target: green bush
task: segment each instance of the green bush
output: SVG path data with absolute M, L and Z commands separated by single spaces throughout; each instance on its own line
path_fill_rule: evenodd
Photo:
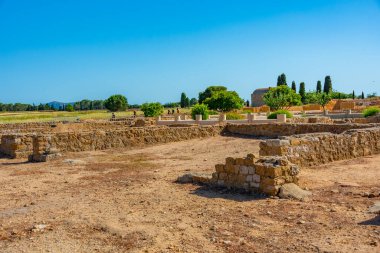
M 121 111 L 125 111 L 128 106 L 128 103 L 126 97 L 122 95 L 113 95 L 104 101 L 104 105 L 108 110 L 112 112 Z
M 280 114 L 286 114 L 287 119 L 288 118 L 292 118 L 293 116 L 293 114 L 286 110 L 278 110 L 272 113 L 268 116 L 268 119 L 277 119 L 277 115 Z
M 363 111 L 363 113 L 364 117 L 368 117 L 376 115 L 380 113 L 380 108 L 376 107 L 369 107 L 367 108 Z
M 68 104 L 65 109 L 65 110 L 69 112 L 73 112 L 74 111 L 74 107 L 70 104 Z
M 226 114 L 226 119 L 229 120 L 240 120 L 245 118 L 244 116 L 238 113 L 234 112 L 231 112 Z
M 208 110 L 209 115 L 219 115 L 219 112 L 214 110 Z
M 204 104 L 197 104 L 192 108 L 191 113 L 192 117 L 195 121 L 196 115 L 202 115 L 203 120 L 204 119 L 208 119 L 209 113 L 208 106 Z
M 145 117 L 154 117 L 158 116 L 162 114 L 164 110 L 164 108 L 160 103 L 156 102 L 157 103 L 144 103 L 141 107 L 141 111 L 143 111 Z

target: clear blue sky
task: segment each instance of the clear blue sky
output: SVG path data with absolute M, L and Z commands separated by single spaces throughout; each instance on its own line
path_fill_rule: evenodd
M 196 97 L 199 91 L 210 85 L 224 85 L 237 92 L 246 100 L 254 89 L 274 85 L 279 74 L 286 73 L 288 81 L 305 82 L 307 89 L 315 89 L 317 80 L 323 80 L 326 75 L 331 75 L 335 89 L 346 92 L 380 93 L 380 1 L 370 0 L 264 0 L 260 1 L 248 0 L 103 0 L 0 0 L 0 102 L 6 103 L 13 102 L 37 103 L 55 100 L 67 102 L 83 99 L 104 99 L 113 94 L 118 93 L 126 95 L 130 103 L 142 103 L 148 101 L 170 102 L 179 100 L 182 90 L 190 97 Z

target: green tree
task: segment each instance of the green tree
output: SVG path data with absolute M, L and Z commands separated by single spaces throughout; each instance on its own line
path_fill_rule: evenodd
M 292 88 L 291 86 L 292 90 L 295 90 L 293 91 L 297 92 L 296 89 L 296 85 L 295 81 L 292 81 Z
M 197 104 L 198 102 L 199 101 L 195 98 L 191 98 L 190 101 L 190 106 L 193 106 Z
M 283 85 L 281 86 L 269 89 L 269 90 L 263 97 L 264 103 L 272 109 L 270 110 L 276 110 L 289 108 L 289 107 L 297 105 L 301 105 L 301 96 L 295 92 L 290 87 Z
M 299 93 L 301 97 L 301 101 L 304 105 L 306 102 L 306 92 L 305 83 L 303 82 L 300 83 Z
M 126 97 L 122 95 L 112 95 L 106 100 L 105 100 L 104 104 L 105 108 L 112 112 L 121 111 L 123 111 L 127 109 L 128 103 Z
M 74 110 L 74 109 L 73 105 L 69 104 L 67 104 L 65 108 L 65 110 L 69 112 L 73 112 Z
M 324 83 L 324 87 L 323 91 L 326 93 L 328 93 L 332 92 L 333 88 L 332 90 L 332 83 L 331 78 L 330 76 L 326 76 L 325 79 Z
M 195 121 L 196 117 L 196 115 L 202 115 L 203 120 L 204 119 L 207 119 L 209 114 L 208 106 L 205 104 L 197 104 L 192 108 L 191 113 L 192 117 Z
M 317 82 L 316 91 L 317 93 L 321 93 L 322 91 L 322 87 L 321 82 L 319 79 Z
M 190 106 L 190 101 L 189 99 L 184 92 L 181 93 L 181 97 L 180 104 L 181 108 L 185 108 Z
M 283 72 L 282 74 L 278 76 L 277 81 L 277 86 L 286 85 L 287 85 L 286 76 Z
M 365 99 L 365 96 L 363 91 L 362 90 L 361 99 Z
M 331 94 L 329 93 L 316 93 L 317 104 L 318 103 L 321 107 L 322 105 L 322 107 L 325 112 L 325 108 L 328 103 L 332 100 Z
M 141 111 L 143 111 L 145 117 L 154 117 L 158 116 L 162 114 L 164 110 L 164 107 L 158 102 L 154 102 L 156 103 L 146 103 L 142 104 L 141 109 Z
M 356 98 L 355 93 L 355 91 L 353 89 L 352 95 L 352 99 L 355 99 Z
M 209 86 L 209 87 L 205 89 L 205 91 L 199 93 L 199 96 L 198 103 L 203 103 L 206 99 L 211 97 L 213 94 L 213 93 L 221 91 L 227 91 L 227 88 L 223 86 Z
M 218 91 L 220 92 L 215 92 L 211 97 L 207 98 L 204 102 L 204 104 L 207 104 L 209 108 L 213 110 L 217 110 L 225 112 L 228 111 L 235 109 L 240 109 L 242 108 L 244 104 L 244 100 L 240 98 L 238 94 L 234 91 Z

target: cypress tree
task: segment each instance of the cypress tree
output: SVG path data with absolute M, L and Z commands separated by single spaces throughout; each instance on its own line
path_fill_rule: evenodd
M 325 79 L 324 86 L 324 90 L 323 88 L 324 93 L 328 93 L 332 92 L 332 83 L 331 78 L 330 76 L 326 76 Z
M 184 92 L 182 92 L 181 95 L 180 104 L 181 108 L 184 108 L 188 106 L 189 102 L 188 103 L 188 98 Z
M 352 99 L 355 99 L 355 91 L 353 89 L 352 95 Z
M 362 93 L 361 98 L 364 99 L 365 99 L 364 92 L 362 90 Z
M 296 85 L 295 81 L 292 81 L 292 88 L 291 86 L 292 90 L 294 90 L 295 93 L 296 91 Z
M 321 82 L 319 79 L 317 82 L 316 92 L 319 93 L 323 92 L 322 91 L 322 87 Z
M 277 81 L 277 86 L 286 85 L 287 85 L 286 78 L 286 76 L 283 72 L 282 74 L 278 76 Z
M 300 83 L 299 94 L 300 94 L 302 103 L 305 104 L 306 100 L 306 94 L 305 83 L 303 82 Z

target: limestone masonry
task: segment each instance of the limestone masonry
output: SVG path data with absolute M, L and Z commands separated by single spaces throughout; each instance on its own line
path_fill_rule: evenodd
M 285 157 L 293 163 L 303 166 L 313 166 L 340 160 L 348 159 L 380 153 L 380 127 L 373 127 L 375 128 L 359 129 L 355 129 L 346 131 L 341 134 L 323 133 L 319 133 L 290 136 L 274 140 L 267 140 L 260 143 L 260 156 L 278 156 Z
M 291 163 L 284 157 L 265 157 L 258 159 L 255 158 L 253 154 L 249 154 L 244 158 L 236 158 L 228 157 L 225 164 L 217 164 L 215 167 L 216 171 L 212 175 L 211 183 L 218 186 L 222 186 L 231 189 L 237 189 L 244 190 L 248 192 L 262 192 L 271 195 L 276 195 L 280 188 L 280 186 L 286 183 L 298 183 L 298 178 L 299 168 L 295 165 Z

